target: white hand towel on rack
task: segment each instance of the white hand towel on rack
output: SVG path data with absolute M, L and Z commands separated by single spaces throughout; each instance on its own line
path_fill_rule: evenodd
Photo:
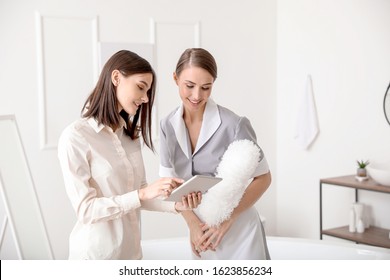
M 298 103 L 294 137 L 298 144 L 300 148 L 304 149 L 308 149 L 315 139 L 319 131 L 317 115 L 315 102 L 314 97 L 312 80 L 310 75 L 308 75 L 306 84 L 306 88 L 301 97 Z

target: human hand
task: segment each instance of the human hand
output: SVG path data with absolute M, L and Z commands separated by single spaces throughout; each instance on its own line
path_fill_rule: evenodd
M 198 240 L 200 245 L 198 245 L 201 250 L 204 251 L 209 250 L 207 249 L 215 250 L 222 240 L 224 236 L 228 231 L 232 225 L 233 221 L 232 219 L 227 219 L 229 220 L 226 220 L 217 227 L 214 226 L 212 227 L 206 224 L 201 224 L 200 226 L 203 233 L 202 237 Z
M 176 202 L 175 205 L 175 209 L 180 212 L 181 211 L 185 211 L 195 209 L 201 203 L 202 197 L 202 193 L 200 192 L 196 193 L 194 192 L 187 195 L 188 196 L 183 196 L 181 202 Z
M 151 184 L 146 187 L 139 189 L 138 194 L 139 192 L 139 199 L 142 200 L 149 200 L 158 197 L 158 196 L 167 197 L 171 194 L 172 191 L 184 182 L 184 180 L 179 178 L 160 178 L 160 179 Z
M 202 222 L 189 227 L 190 233 L 190 242 L 192 251 L 196 256 L 200 258 L 201 256 L 200 254 L 201 250 L 198 245 L 200 243 L 198 242 L 203 235 L 203 231 L 201 229 Z

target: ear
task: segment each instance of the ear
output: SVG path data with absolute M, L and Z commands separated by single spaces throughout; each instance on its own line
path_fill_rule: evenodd
M 177 72 L 173 72 L 173 78 L 176 84 L 178 85 L 178 77 L 176 73 Z
M 120 71 L 116 69 L 114 71 L 113 69 L 111 76 L 111 80 L 114 86 L 118 86 L 118 85 L 120 81 Z

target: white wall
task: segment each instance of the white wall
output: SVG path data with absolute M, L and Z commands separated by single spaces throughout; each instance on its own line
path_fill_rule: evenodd
M 319 179 L 356 173 L 356 160 L 365 159 L 376 162 L 390 158 L 390 128 L 385 119 L 382 106 L 385 91 L 390 81 L 390 2 L 385 0 L 369 0 L 359 1 L 347 0 L 315 1 L 307 0 L 293 1 L 279 0 L 277 11 L 278 15 L 277 40 L 277 91 L 278 95 L 277 108 L 277 168 L 278 172 L 277 193 L 277 231 L 279 235 L 319 238 Z M 299 149 L 293 139 L 293 127 L 297 98 L 304 89 L 307 74 L 312 75 L 320 129 L 320 134 L 309 150 L 305 151 Z M 325 187 L 324 227 L 347 225 L 350 204 L 353 200 L 353 191 L 329 187 Z M 390 213 L 389 194 L 369 193 L 362 191 L 360 195 L 361 200 L 371 207 L 374 225 L 390 229 Z
M 214 88 L 214 98 L 222 104 L 250 118 L 276 178 L 276 59 L 276 3 L 270 0 L 237 2 L 220 0 L 216 1 L 201 0 L 196 2 L 179 0 L 159 1 L 148 0 L 140 1 L 130 0 L 96 1 L 56 0 L 52 1 L 0 0 L 0 115 L 16 114 L 27 156 L 55 258 L 60 259 L 67 258 L 68 237 L 75 220 L 74 214 L 65 193 L 55 149 L 49 146 L 54 143 L 65 121 L 77 118 L 84 98 L 92 88 L 95 77 L 94 50 L 97 40 L 102 42 L 155 43 L 155 61 L 159 82 L 159 90 L 157 99 L 158 119 L 178 105 L 177 90 L 172 80 L 172 73 L 180 53 L 186 48 L 197 44 L 208 49 L 214 54 L 219 66 L 219 77 Z M 143 239 L 186 235 L 186 226 L 179 215 L 144 212 L 142 221 Z M 40 98 L 42 90 L 39 83 L 42 79 L 37 41 L 36 12 L 40 15 L 46 35 L 55 33 L 54 25 L 58 27 L 58 36 L 43 37 L 45 46 L 56 46 L 53 51 L 43 50 L 43 55 L 49 57 L 48 65 L 59 71 L 43 72 L 46 101 Z M 267 218 L 267 231 L 275 234 L 276 224 L 276 189 L 274 184 L 257 206 L 262 215 Z M 145 150 L 145 161 L 149 180 L 157 179 L 158 157 Z M 1 259 L 13 258 L 11 236 L 8 228 L 6 238 L 8 249 L 1 251 Z M 57 60 L 69 64 L 69 69 L 59 68 Z M 61 47 L 60 41 L 69 38 L 75 38 Z M 42 127 L 46 127 L 47 141 L 42 138 Z M 199 24 L 199 37 L 191 26 Z M 69 49 L 73 52 L 67 59 L 63 59 Z M 4 213 L 3 205 L 0 205 L 0 214 Z M 42 115 L 46 115 L 46 123 L 42 121 Z M 57 48 L 59 58 L 54 54 Z M 92 23 L 96 17 L 97 24 Z
M 186 14 L 186 20 L 198 19 L 201 23 L 201 45 L 213 53 L 218 63 L 218 77 L 213 89 L 213 98 L 220 104 L 233 110 L 238 114 L 247 116 L 251 121 L 256 131 L 259 142 L 266 154 L 272 171 L 276 174 L 275 161 L 276 142 L 275 141 L 276 129 L 275 125 L 276 113 L 273 109 L 276 103 L 276 4 L 272 1 L 247 1 L 245 5 L 232 1 L 216 1 L 209 2 L 205 1 L 203 6 L 200 1 L 198 5 L 192 6 L 190 15 Z M 155 230 L 156 222 L 160 227 L 158 237 L 182 236 L 188 233 L 183 218 L 167 214 L 151 212 L 144 212 L 142 217 L 148 217 L 150 222 L 143 220 L 144 230 L 143 234 L 144 238 L 157 238 Z M 256 204 L 261 214 L 267 221 L 267 232 L 276 234 L 276 213 L 274 209 L 276 189 L 273 184 L 261 200 Z M 167 64 L 171 63 L 170 68 L 159 72 L 160 86 L 163 82 L 169 92 L 162 92 L 158 97 L 160 101 L 166 98 L 166 94 L 174 95 L 177 100 L 177 89 L 171 78 L 180 52 L 169 60 L 165 60 L 164 65 L 158 65 L 159 70 Z M 145 151 L 146 159 L 150 163 L 148 174 L 151 180 L 157 179 L 158 170 L 158 157 L 151 156 L 149 151 Z M 165 115 L 163 107 L 160 111 L 160 117 Z M 171 15 L 165 15 L 161 18 L 169 19 Z M 162 216 L 166 216 L 164 220 L 160 220 Z M 169 96 L 168 102 L 173 99 Z
M 382 0 L 300 1 L 273 0 L 223 1 L 185 1 L 122 0 L 55 1 L 0 0 L 0 114 L 16 114 L 55 257 L 60 260 L 67 257 L 68 237 L 74 222 L 74 214 L 65 194 L 55 149 L 41 150 L 39 88 L 37 67 L 35 11 L 43 15 L 98 18 L 98 41 L 107 42 L 151 43 L 151 18 L 158 23 L 158 33 L 174 39 L 169 47 L 164 39 L 157 36 L 156 64 L 159 79 L 158 110 L 160 118 L 177 104 L 177 91 L 171 80 L 171 74 L 181 49 L 193 41 L 194 34 L 185 37 L 186 24 L 200 23 L 199 44 L 215 54 L 219 67 L 219 76 L 214 89 L 214 98 L 222 104 L 250 118 L 268 158 L 273 176 L 272 186 L 257 205 L 260 212 L 267 220 L 267 233 L 273 235 L 319 238 L 319 178 L 355 173 L 355 159 L 381 160 L 390 154 L 390 128 L 383 115 L 382 100 L 390 75 L 389 1 Z M 292 137 L 297 95 L 303 90 L 307 74 L 312 75 L 321 133 L 308 151 L 299 150 Z M 145 212 L 142 221 L 143 235 L 146 239 L 164 237 L 184 236 L 187 229 L 179 216 Z M 325 196 L 330 202 L 326 207 L 326 225 L 346 224 L 353 193 L 335 189 L 326 192 Z M 388 195 L 361 193 L 362 200 L 371 206 L 376 225 L 390 228 Z M 158 157 L 145 150 L 148 177 L 151 181 L 157 178 Z M 81 88 L 87 85 L 92 86 L 92 78 L 87 76 L 76 83 Z M 8 247 L 7 256 L 14 257 L 12 243 Z M 53 121 L 74 116 L 70 113 L 65 116 L 55 116 Z M 68 92 L 73 96 L 87 92 Z M 176 31 L 180 31 L 180 38 L 174 36 Z M 6 259 L 3 251 L 0 259 Z M 76 110 L 82 104 L 75 104 Z M 173 29 L 168 28 L 173 22 Z

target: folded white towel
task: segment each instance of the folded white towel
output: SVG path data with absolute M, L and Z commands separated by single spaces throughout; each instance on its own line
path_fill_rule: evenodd
M 315 139 L 319 131 L 319 127 L 318 122 L 315 102 L 314 97 L 312 80 L 310 75 L 308 75 L 306 84 L 306 88 L 301 97 L 298 103 L 297 111 L 297 115 L 295 127 L 294 137 L 297 142 L 298 146 L 303 149 L 308 149 Z

